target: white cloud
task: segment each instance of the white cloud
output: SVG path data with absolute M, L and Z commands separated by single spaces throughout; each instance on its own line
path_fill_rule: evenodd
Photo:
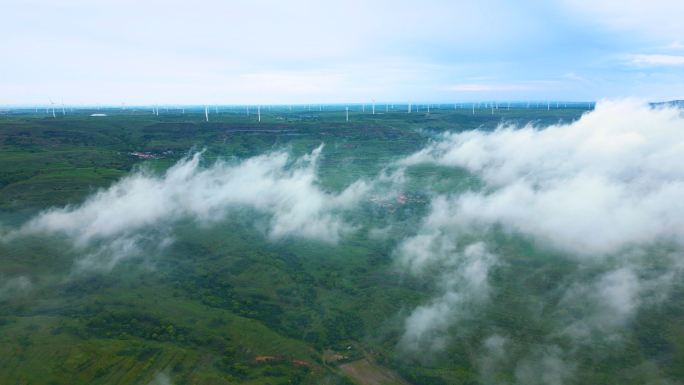
M 573 375 L 577 365 L 564 359 L 562 350 L 556 346 L 549 346 L 537 350 L 529 357 L 521 361 L 517 366 L 515 370 L 515 376 L 519 384 L 530 385 L 561 385 Z
M 172 385 L 173 383 L 171 376 L 164 372 L 158 372 L 154 377 L 148 384 L 149 385 Z
M 499 382 L 495 378 L 498 373 L 507 362 L 508 358 L 507 348 L 511 345 L 511 341 L 506 338 L 499 335 L 492 335 L 485 339 L 482 345 L 482 355 L 476 359 L 481 369 L 479 373 L 482 378 L 482 383 L 493 384 Z
M 581 269 L 559 288 L 565 292 L 559 308 L 573 310 L 556 327 L 556 332 L 571 337 L 576 342 L 617 340 L 640 308 L 665 300 L 676 270 L 681 266 L 681 255 L 675 252 L 668 258 L 674 272 L 654 276 L 639 265 L 649 253 L 640 249 L 662 240 L 681 243 L 684 235 L 684 129 L 684 118 L 678 108 L 652 108 L 636 100 L 601 101 L 594 110 L 574 122 L 545 128 L 502 126 L 491 132 L 476 130 L 458 133 L 450 133 L 397 163 L 406 166 L 427 162 L 467 169 L 485 182 L 484 189 L 453 195 L 440 195 L 433 197 L 430 211 L 417 234 L 403 242 L 397 250 L 399 260 L 413 272 L 420 273 L 430 269 L 443 271 L 444 277 L 463 277 L 466 264 L 447 264 L 457 254 L 456 239 L 478 237 L 481 230 L 497 224 L 578 257 L 582 263 L 607 271 L 596 278 L 588 279 Z M 407 321 L 404 339 L 418 346 L 418 341 L 436 342 L 428 331 L 442 330 L 468 315 L 466 304 L 488 299 L 487 280 L 478 280 L 479 285 L 460 285 L 471 290 L 443 289 L 445 293 L 427 305 L 416 308 Z M 519 364 L 517 375 L 521 383 L 560 383 L 572 373 L 573 365 L 567 366 L 558 352 L 557 357 L 533 358 Z M 485 258 L 482 271 L 487 271 L 496 262 Z
M 667 48 L 678 49 L 684 48 L 684 45 L 682 44 L 682 40 L 679 40 L 672 43 Z
M 560 333 L 568 336 L 580 343 L 617 342 L 621 340 L 620 334 L 628 323 L 632 321 L 638 310 L 642 306 L 654 305 L 666 298 L 674 275 L 674 271 L 655 277 L 649 278 L 641 277 L 636 267 L 623 267 L 608 272 L 600 276 L 592 282 L 575 282 L 566 291 L 557 307 L 579 316 L 563 327 Z
M 23 296 L 33 289 L 33 285 L 28 277 L 24 276 L 18 276 L 13 278 L 5 279 L 0 279 L 0 298 L 10 297 L 14 297 Z
M 684 65 L 684 56 L 665 55 L 657 54 L 648 55 L 642 54 L 635 55 L 631 55 L 631 63 L 639 65 L 666 65 L 673 66 Z
M 568 73 L 562 76 L 562 77 L 567 79 L 576 80 L 586 83 L 590 83 L 586 79 L 580 76 L 573 73 Z
M 447 328 L 472 315 L 476 307 L 489 299 L 489 288 L 488 275 L 490 270 L 497 262 L 496 258 L 486 251 L 483 243 L 475 243 L 467 247 L 461 252 L 453 252 L 444 253 L 444 263 L 446 272 L 442 275 L 440 285 L 444 293 L 441 297 L 434 299 L 430 304 L 417 307 L 405 321 L 405 332 L 400 342 L 402 348 L 411 351 L 425 346 L 432 350 L 444 349 L 445 343 L 442 333 L 446 332 Z M 448 243 L 440 236 L 424 238 L 419 236 L 410 239 L 405 242 L 401 249 L 402 254 L 409 258 L 413 255 L 419 259 L 424 260 L 423 251 L 432 249 L 430 243 L 438 242 L 442 244 Z M 443 246 L 439 246 L 440 252 L 444 251 Z
M 465 227 L 497 223 L 580 255 L 595 255 L 614 252 L 628 245 L 649 243 L 661 239 L 677 240 L 684 236 L 684 202 L 680 198 L 684 193 L 684 121 L 678 109 L 670 108 L 653 109 L 634 100 L 598 102 L 596 110 L 567 125 L 554 125 L 546 128 L 501 126 L 493 132 L 473 131 L 444 135 L 444 140 L 437 142 L 399 162 L 404 165 L 426 162 L 465 168 L 479 176 L 491 187 L 483 191 L 436 199 L 428 221 L 441 221 Z
M 80 205 L 48 210 L 39 215 L 9 237 L 38 232 L 56 232 L 70 235 L 78 246 L 85 246 L 97 239 L 127 237 L 133 239 L 142 231 L 151 227 L 167 225 L 180 218 L 192 218 L 204 222 L 222 219 L 224 214 L 233 207 L 244 205 L 271 215 L 269 235 L 274 238 L 292 235 L 332 242 L 336 242 L 341 234 L 352 229 L 336 216 L 336 211 L 351 207 L 371 186 L 360 180 L 338 194 L 325 193 L 316 186 L 316 164 L 322 150 L 322 145 L 311 153 L 293 162 L 287 152 L 275 152 L 234 163 L 219 161 L 207 168 L 200 167 L 201 153 L 180 161 L 161 176 L 143 171 L 127 177 L 105 190 L 101 190 Z M 134 245 L 122 241 L 109 246 L 126 251 L 126 255 L 136 254 Z M 99 259 L 97 253 L 84 261 Z
M 533 88 L 528 85 L 504 84 L 461 84 L 447 88 L 453 91 L 508 91 L 525 90 L 529 90 Z
M 664 40 L 670 40 L 674 36 L 681 36 L 684 31 L 684 26 L 679 22 L 684 12 L 684 5 L 681 1 L 661 0 L 654 0 L 647 3 L 637 0 L 606 0 L 602 1 L 578 0 L 565 0 L 560 3 L 565 5 L 566 11 L 573 13 L 583 20 L 590 20 L 600 25 L 613 29 L 625 31 L 632 31 L 641 38 Z
M 612 339 L 616 338 L 613 334 L 624 326 L 626 322 L 632 318 L 639 305 L 639 298 L 640 284 L 639 279 L 634 272 L 627 268 L 623 268 L 605 274 L 592 284 L 584 284 L 576 283 L 567 290 L 559 305 L 561 308 L 578 306 L 582 308 L 591 307 L 590 311 L 586 311 L 589 315 L 572 323 L 563 330 L 563 334 L 568 335 L 577 340 L 591 341 L 599 332 L 603 338 Z

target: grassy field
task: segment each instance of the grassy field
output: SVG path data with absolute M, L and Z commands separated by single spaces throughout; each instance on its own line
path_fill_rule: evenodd
M 109 271 L 75 272 L 74 264 L 86 255 L 97 252 L 98 244 L 76 249 L 66 236 L 35 234 L 0 244 L 0 377 L 5 384 L 151 383 L 169 380 L 178 384 L 278 384 L 282 383 L 333 384 L 474 384 L 486 378 L 499 383 L 514 382 L 515 363 L 502 363 L 494 379 L 484 376 L 476 347 L 492 332 L 506 334 L 516 340 L 516 354 L 524 356 L 544 342 L 571 349 L 570 341 L 554 332 L 554 325 L 578 309 L 557 310 L 559 283 L 583 268 L 575 261 L 536 246 L 528 238 L 493 228 L 485 234 L 505 263 L 494 271 L 492 301 L 473 311 L 476 315 L 463 326 L 449 330 L 445 352 L 431 356 L 404 354 L 397 350 L 406 314 L 436 296 L 435 270 L 412 276 L 396 260 L 394 251 L 402 239 L 415 233 L 434 193 L 455 193 L 483 188 L 481 182 L 465 170 L 422 164 L 407 168 L 408 181 L 400 192 L 420 197 L 402 204 L 390 196 L 383 206 L 367 198 L 357 209 L 344 214 L 346 220 L 360 228 L 334 244 L 291 237 L 273 240 L 259 229 L 268 218 L 265 214 L 248 209 L 231 212 L 211 227 L 185 218 L 170 225 L 174 242 L 162 251 L 151 248 L 144 255 L 123 260 Z M 252 110 L 223 109 L 204 120 L 204 111 L 166 112 L 106 110 L 107 117 L 90 117 L 94 110 L 81 110 L 52 118 L 26 110 L 0 115 L 0 229 L 7 234 L 44 209 L 81 204 L 87 197 L 142 169 L 160 174 L 191 152 L 203 149 L 206 168 L 219 158 L 235 161 L 281 149 L 298 157 L 325 143 L 316 181 L 325 191 L 339 192 L 360 178 L 375 178 L 395 160 L 419 150 L 440 133 L 475 129 L 492 130 L 502 123 L 546 125 L 577 120 L 586 108 L 476 110 L 453 108 L 431 109 L 430 114 L 380 111 L 374 115 L 354 109 L 346 122 L 344 109 L 313 111 L 280 107 L 262 111 L 260 123 Z M 578 352 L 574 383 L 647 383 L 651 378 L 681 379 L 684 374 L 684 309 L 681 302 L 672 301 L 638 317 L 619 350 L 594 348 Z M 655 270 L 669 268 L 659 257 L 666 246 L 652 250 Z M 382 237 L 372 235 L 370 229 L 388 228 Z M 683 288 L 674 287 L 674 299 Z

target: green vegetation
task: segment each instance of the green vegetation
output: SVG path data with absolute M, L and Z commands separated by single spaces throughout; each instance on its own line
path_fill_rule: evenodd
M 0 377 L 3 383 L 80 384 L 147 383 L 164 374 L 177 384 L 237 383 L 244 384 L 351 384 L 365 381 L 363 375 L 349 375 L 354 367 L 371 377 L 387 373 L 387 381 L 399 384 L 474 384 L 480 382 L 478 348 L 492 331 L 514 337 L 516 354 L 527 355 L 543 342 L 570 348 L 568 337 L 553 334 L 555 321 L 578 309 L 559 310 L 546 304 L 559 302 L 558 284 L 582 267 L 561 255 L 534 247 L 529 239 L 494 228 L 487 231 L 507 267 L 494 270 L 492 301 L 473 311 L 479 314 L 443 336 L 446 345 L 442 353 L 402 353 L 398 347 L 406 314 L 436 296 L 435 270 L 412 276 L 394 262 L 393 251 L 405 236 L 415 234 L 418 223 L 427 210 L 430 194 L 481 189 L 481 181 L 464 171 L 431 165 L 409 167 L 403 193 L 413 197 L 400 204 L 394 197 L 382 202 L 367 200 L 345 218 L 359 227 L 336 244 L 292 238 L 273 240 L 258 230 L 263 214 L 238 209 L 210 227 L 183 220 L 173 225 L 174 242 L 161 253 L 125 259 L 108 272 L 76 272 L 75 263 L 97 246 L 77 250 L 62 236 L 37 235 L 0 244 L 0 352 Z M 207 165 L 218 159 L 245 158 L 283 148 L 301 156 L 325 142 L 318 183 L 327 191 L 340 191 L 358 178 L 374 178 L 394 160 L 423 148 L 435 133 L 482 128 L 490 131 L 502 122 L 548 124 L 578 119 L 584 109 L 500 109 L 493 116 L 488 110 L 432 109 L 430 115 L 393 112 L 373 115 L 355 111 L 344 122 L 344 111 L 292 112 L 282 109 L 262 112 L 261 123 L 252 115 L 228 113 L 211 114 L 209 123 L 199 113 L 153 115 L 137 111 L 108 111 L 108 117 L 88 117 L 93 111 L 48 118 L 20 112 L 0 117 L 0 228 L 6 233 L 42 210 L 76 203 L 138 169 L 163 172 L 191 151 L 204 149 Z M 684 374 L 684 302 L 670 302 L 638 318 L 619 349 L 586 348 L 576 370 L 576 383 L 644 383 L 652 373 L 633 369 L 643 363 L 658 362 L 659 374 L 681 379 Z M 514 382 L 514 364 L 503 362 L 496 377 L 501 382 Z M 16 289 L 1 284 L 20 275 L 30 278 L 32 288 Z M 370 229 L 386 229 L 382 237 L 370 235 Z M 653 269 L 665 269 L 655 257 Z M 681 287 L 674 287 L 674 298 L 680 298 Z M 133 152 L 154 156 L 146 159 Z

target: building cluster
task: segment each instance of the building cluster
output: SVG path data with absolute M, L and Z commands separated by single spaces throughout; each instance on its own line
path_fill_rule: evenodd
M 371 196 L 371 198 L 364 200 L 367 202 L 371 202 L 376 204 L 382 207 L 388 207 L 390 208 L 397 204 L 403 205 L 409 202 L 416 202 L 425 203 L 426 201 L 420 195 L 416 194 L 398 193 L 400 194 L 385 195 L 379 194 L 375 194 Z M 394 211 L 394 209 L 390 211 Z
M 130 155 L 137 156 L 140 158 L 147 159 L 153 159 L 157 157 L 153 154 L 152 154 L 149 152 L 142 153 L 138 152 L 131 152 Z

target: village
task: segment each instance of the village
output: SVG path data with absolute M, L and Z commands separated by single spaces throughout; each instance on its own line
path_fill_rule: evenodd
M 363 200 L 366 202 L 371 202 L 376 204 L 381 207 L 386 207 L 390 208 L 394 207 L 394 203 L 402 205 L 411 202 L 422 203 L 426 203 L 424 198 L 417 194 L 408 194 L 402 191 L 402 193 L 387 195 L 378 194 L 374 194 L 368 199 Z M 389 211 L 393 212 L 397 209 L 395 208 Z

